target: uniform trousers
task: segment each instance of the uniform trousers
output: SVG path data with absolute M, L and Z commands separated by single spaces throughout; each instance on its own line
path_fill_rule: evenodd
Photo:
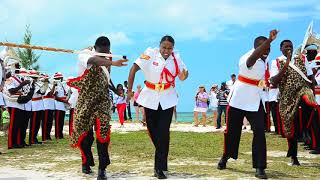
M 63 137 L 63 129 L 64 125 L 65 111 L 60 110 L 56 110 L 55 113 L 55 138 L 58 139 L 62 139 Z
M 88 132 L 83 134 L 79 139 L 80 144 L 79 148 L 81 153 L 82 159 L 82 165 L 87 166 L 94 166 L 94 160 L 91 148 L 93 144 L 94 140 L 93 133 L 93 129 L 92 129 Z M 109 141 L 101 143 L 98 139 L 96 141 L 98 154 L 99 158 L 99 169 L 105 170 L 104 169 L 110 164 L 110 160 L 108 150 Z
M 42 110 L 40 111 L 33 111 L 32 114 L 31 119 L 29 125 L 29 144 L 33 144 L 38 142 L 38 140 L 37 138 L 39 130 L 41 125 L 41 121 L 43 120 L 43 113 L 44 111 Z
M 26 143 L 26 139 L 27 129 L 32 116 L 32 111 L 24 111 L 23 123 L 21 131 L 21 141 L 24 146 Z
M 169 108 L 170 109 L 163 110 L 161 106 L 159 105 L 158 109 L 156 110 L 145 108 L 145 113 L 148 131 L 149 131 L 149 135 L 155 147 L 155 162 L 154 166 L 155 170 L 158 170 L 167 171 L 168 167 L 168 156 L 169 148 L 170 132 L 169 130 L 172 119 L 173 111 L 173 107 Z
M 44 115 L 43 120 L 41 125 L 42 127 L 42 139 L 43 141 L 50 140 L 51 140 L 51 139 L 50 135 L 53 123 L 54 114 L 54 110 L 50 110 L 46 109 L 44 112 Z
M 312 149 L 316 150 L 320 150 L 320 111 L 319 113 L 320 107 L 318 106 L 315 112 L 311 114 L 313 115 L 310 119 L 307 126 L 310 131 L 312 143 L 311 146 Z
M 8 111 L 10 115 L 10 121 L 8 131 L 8 149 L 11 149 L 21 144 L 21 136 L 23 136 L 24 135 L 20 133 L 23 131 L 24 119 L 24 110 L 12 107 L 8 107 Z
M 74 108 L 72 108 L 70 109 L 69 120 L 69 136 L 72 136 L 73 128 L 74 113 Z
M 303 132 L 305 132 L 307 122 L 310 118 L 313 110 L 313 108 L 307 105 L 304 101 L 300 101 L 299 105 L 298 110 L 294 117 L 293 124 L 291 131 L 292 136 L 291 137 L 287 137 L 288 147 L 287 157 L 297 157 L 298 145 L 298 140 L 303 136 Z
M 280 134 L 281 130 L 282 132 L 281 128 L 281 124 L 279 115 L 278 102 L 274 101 L 270 101 L 272 102 L 269 102 L 270 106 L 270 112 L 272 116 L 273 124 L 275 129 L 275 133 Z
M 270 131 L 271 125 L 271 120 L 270 113 L 271 109 L 270 106 L 270 102 L 265 102 L 266 111 L 265 118 L 265 131 L 270 132 L 271 130 Z
M 227 127 L 224 134 L 224 157 L 230 157 L 234 159 L 238 159 L 238 153 L 240 140 L 243 121 L 244 117 L 246 117 L 250 123 L 253 131 L 252 152 L 252 160 L 253 168 L 259 168 L 266 169 L 266 141 L 264 128 L 264 124 L 265 112 L 261 102 L 259 108 L 256 112 L 247 111 L 232 107 L 228 105 L 227 112 Z

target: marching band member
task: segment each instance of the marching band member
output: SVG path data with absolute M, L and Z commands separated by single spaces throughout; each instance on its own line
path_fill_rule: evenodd
M 48 86 L 44 89 L 46 89 L 46 91 L 43 97 L 44 109 L 44 114 L 42 126 L 42 140 L 44 141 L 48 140 L 52 140 L 50 135 L 53 123 L 55 108 L 55 99 L 54 92 L 56 85 L 56 84 L 51 83 L 49 80 L 49 76 L 45 74 L 46 75 L 43 75 L 44 86 Z
M 283 128 L 284 134 L 287 138 L 288 144 L 288 148 L 287 157 L 291 157 L 291 165 L 299 166 L 300 164 L 297 157 L 298 144 L 298 140 L 301 136 L 301 133 L 307 121 L 311 117 L 313 112 L 317 105 L 316 104 L 314 95 L 312 90 L 311 85 L 307 80 L 309 81 L 308 77 L 313 76 L 312 70 L 309 68 L 308 63 L 304 56 L 300 55 L 294 57 L 294 66 L 298 69 L 289 68 L 289 65 L 292 58 L 293 46 L 292 42 L 289 40 L 285 40 L 281 42 L 280 47 L 283 54 L 279 59 L 279 71 L 275 68 L 273 69 L 277 72 L 272 72 L 272 74 L 276 74 L 270 79 L 271 84 L 275 86 L 279 87 L 279 99 L 280 115 L 283 122 Z M 301 74 L 298 72 L 301 71 Z
M 78 66 L 80 76 L 69 81 L 68 85 L 76 88 L 79 90 L 79 94 L 74 116 L 73 130 L 71 138 L 72 144 L 80 149 L 82 158 L 82 172 L 86 174 L 92 173 L 90 166 L 94 166 L 94 161 L 91 149 L 94 140 L 93 133 L 93 126 L 95 126 L 97 148 L 99 159 L 98 180 L 103 180 L 107 179 L 106 173 L 106 169 L 110 162 L 108 151 L 108 147 L 110 140 L 110 125 L 109 125 L 111 118 L 111 103 L 109 97 L 109 70 L 104 71 L 102 67 L 110 68 L 110 66 L 124 66 L 128 60 L 124 59 L 116 61 L 112 61 L 108 58 L 86 54 L 80 54 Z M 97 39 L 93 48 L 89 48 L 83 51 L 102 53 L 110 53 L 110 40 L 106 37 L 102 36 Z
M 30 144 L 42 144 L 42 142 L 39 142 L 37 138 L 38 132 L 40 128 L 41 123 L 43 123 L 44 111 L 44 106 L 43 102 L 42 97 L 45 93 L 45 90 L 41 88 L 42 87 L 38 84 L 37 83 L 39 77 L 40 77 L 37 71 L 33 70 L 32 70 L 28 73 L 31 75 L 29 75 L 32 79 L 33 82 L 32 82 L 35 87 L 35 91 L 32 98 L 32 114 L 30 123 L 29 128 L 30 128 L 29 133 L 29 140 Z
M 66 101 L 67 90 L 64 84 L 62 84 L 63 78 L 63 74 L 59 72 L 58 72 L 54 74 L 54 83 L 56 84 L 55 91 L 55 106 L 56 110 L 55 115 L 55 135 L 56 139 L 64 139 L 63 134 L 64 120 L 66 111 L 65 104 L 68 104 L 67 99 Z
M 31 145 L 31 142 L 29 137 L 29 142 L 27 145 L 25 142 L 27 131 L 29 124 L 30 120 L 31 122 L 32 110 L 32 98 L 34 91 L 34 87 L 31 83 L 30 79 L 29 75 L 29 71 L 28 71 L 24 68 L 20 68 L 19 76 L 21 79 L 28 80 L 30 81 L 30 83 L 23 87 L 22 90 L 23 94 L 29 94 L 29 98 L 27 95 L 28 98 L 25 98 L 24 107 L 24 117 L 22 121 L 23 121 L 23 127 L 21 131 L 21 142 L 23 142 L 23 144 L 27 146 Z
M 310 67 L 312 68 L 316 83 L 314 90 L 315 97 L 317 104 L 316 113 L 312 113 L 313 118 L 309 118 L 307 125 L 308 130 L 309 129 L 311 141 L 310 146 L 311 151 L 308 153 L 313 154 L 320 154 L 320 68 L 319 70 L 320 64 L 320 52 L 318 55 L 317 53 L 317 49 L 308 48 L 307 53 L 307 59 L 310 60 L 314 60 L 310 62 Z
M 141 69 L 146 79 L 145 86 L 142 90 L 136 102 L 145 108 L 145 111 L 147 126 L 151 139 L 155 147 L 155 159 L 154 170 L 155 176 L 159 179 L 165 179 L 167 178 L 164 172 L 168 170 L 167 166 L 169 147 L 169 130 L 172 119 L 174 106 L 176 106 L 178 102 L 178 97 L 175 88 L 175 78 L 178 76 L 181 81 L 185 80 L 188 76 L 188 72 L 178 53 L 173 51 L 174 47 L 174 39 L 170 36 L 164 36 L 161 40 L 159 49 L 148 48 L 134 63 L 130 71 L 128 79 L 128 101 L 133 97 L 132 89 L 136 72 Z
M 282 123 L 279 116 L 279 105 L 278 103 L 279 91 L 278 87 L 275 86 L 269 83 L 270 88 L 269 89 L 269 102 L 270 108 L 269 117 L 271 112 L 272 116 L 273 122 L 275 129 L 275 133 L 283 135 L 282 130 Z M 271 61 L 270 71 L 270 77 L 277 75 L 272 73 L 279 71 L 279 60 L 278 58 L 276 59 Z
M 253 168 L 256 168 L 256 172 L 255 176 L 262 179 L 266 179 L 265 169 L 267 165 L 266 160 L 266 141 L 264 129 L 264 120 L 265 116 L 264 103 L 264 95 L 263 90 L 265 77 L 266 61 L 270 51 L 271 42 L 277 37 L 278 30 L 272 30 L 270 33 L 269 38 L 262 36 L 257 37 L 254 42 L 254 48 L 240 58 L 239 65 L 239 72 L 238 79 L 234 85 L 232 91 L 229 96 L 229 106 L 227 109 L 227 125 L 224 138 L 224 152 L 222 157 L 218 164 L 218 169 L 226 169 L 226 164 L 229 158 L 237 159 L 241 134 L 243 119 L 245 116 L 249 121 L 253 131 L 252 154 L 252 162 Z
M 69 86 L 68 89 L 68 99 L 67 97 L 68 102 L 70 105 L 69 122 L 69 136 L 72 136 L 73 129 L 74 113 L 77 102 L 77 101 L 79 94 L 77 89 L 73 87 Z M 71 79 L 75 79 L 73 77 L 69 77 L 67 80 L 67 84 Z
M 27 80 L 23 80 L 16 75 L 19 71 L 20 67 L 20 60 L 17 56 L 12 48 L 6 48 L 6 52 L 4 54 L 4 64 L 9 67 L 8 78 L 5 83 L 3 94 L 4 96 L 6 105 L 10 114 L 10 123 L 8 131 L 8 149 L 16 148 L 20 148 L 24 147 L 23 142 L 21 142 L 21 138 L 23 135 L 24 115 L 25 117 L 24 105 L 18 102 L 18 97 L 22 95 L 22 88 L 31 82 Z

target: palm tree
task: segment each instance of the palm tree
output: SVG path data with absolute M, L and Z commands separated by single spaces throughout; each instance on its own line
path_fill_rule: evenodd
M 32 69 L 39 70 L 40 67 L 39 66 L 37 62 L 40 57 L 40 55 L 36 55 L 32 49 L 18 49 L 17 52 L 18 55 L 22 61 L 21 62 L 22 67 L 26 69 Z M 31 43 L 32 34 L 30 30 L 30 25 L 26 25 L 26 31 L 24 37 L 24 44 L 26 44 L 30 45 Z

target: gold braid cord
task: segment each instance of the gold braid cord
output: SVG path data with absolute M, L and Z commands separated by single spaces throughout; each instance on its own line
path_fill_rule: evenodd
M 49 51 L 56 52 L 73 53 L 74 53 L 74 50 L 64 49 L 59 48 L 55 48 L 40 46 L 31 45 L 23 44 L 18 44 L 6 42 L 0 42 L 0 46 L 4 46 L 18 48 L 33 49 Z

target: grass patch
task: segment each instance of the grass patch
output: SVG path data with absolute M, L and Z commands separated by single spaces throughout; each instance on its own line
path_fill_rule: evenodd
M 243 178 L 254 177 L 254 169 L 252 169 L 251 151 L 252 133 L 243 133 L 241 139 L 239 159 L 236 161 L 229 161 L 227 170 L 220 171 L 215 168 L 223 150 L 223 133 L 202 133 L 180 132 L 171 132 L 170 150 L 169 157 L 169 169 L 171 173 L 184 174 L 188 177 L 214 177 L 226 179 Z M 81 161 L 79 150 L 70 147 L 68 138 L 57 141 L 54 140 L 42 145 L 37 145 L 22 149 L 5 150 L 7 142 L 6 137 L 0 137 L 0 142 L 3 154 L 0 157 L 0 166 L 10 166 L 25 169 L 31 169 L 54 172 L 80 172 Z M 140 132 L 118 133 L 112 133 L 111 144 L 109 150 L 112 163 L 107 170 L 112 173 L 135 173 L 141 175 L 151 176 L 153 172 L 154 152 L 153 146 L 146 132 L 141 130 Z M 287 140 L 272 134 L 267 134 L 268 164 L 268 168 L 266 171 L 270 178 L 279 179 L 291 179 L 295 178 L 320 179 L 320 161 L 319 157 L 309 156 L 307 152 L 299 145 L 299 154 L 304 156 L 299 158 L 302 163 L 302 167 L 294 167 L 288 166 L 290 159 L 285 157 L 287 149 Z M 96 169 L 98 164 L 96 148 L 94 143 L 93 149 L 96 162 Z

